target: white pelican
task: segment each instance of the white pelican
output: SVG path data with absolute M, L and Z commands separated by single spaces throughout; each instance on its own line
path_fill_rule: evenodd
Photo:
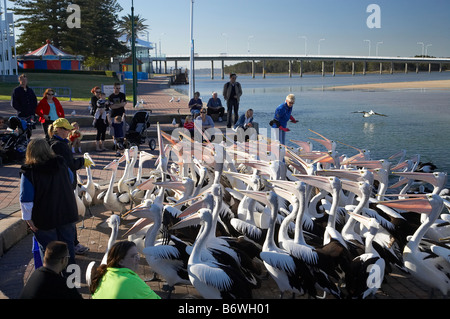
M 111 229 L 111 233 L 108 241 L 107 248 L 103 257 L 100 263 L 100 265 L 106 265 L 107 261 L 108 253 L 112 246 L 115 242 L 117 238 L 118 233 L 120 224 L 120 218 L 117 214 L 113 214 L 105 221 L 106 222 L 99 225 L 104 228 L 104 224 L 108 225 Z M 95 261 L 91 261 L 88 265 L 86 272 L 86 281 L 88 285 L 89 287 L 91 283 L 91 280 L 92 270 L 95 264 Z
M 190 282 L 205 299 L 247 299 L 252 298 L 251 288 L 249 287 L 248 283 L 240 271 L 228 264 L 220 263 L 214 260 L 204 258 L 202 251 L 206 249 L 208 235 L 212 227 L 212 215 L 210 210 L 206 209 L 200 209 L 197 213 L 192 214 L 181 221 L 180 223 L 187 223 L 192 219 L 200 218 L 201 227 L 189 258 L 187 266 Z
M 112 173 L 109 185 L 107 190 L 101 193 L 96 197 L 100 200 L 103 200 L 104 205 L 106 209 L 112 211 L 110 212 L 114 212 L 125 213 L 127 210 L 126 205 L 129 204 L 129 195 L 127 194 L 126 198 L 121 197 L 121 194 L 114 192 L 114 184 L 119 164 L 119 160 L 114 160 L 102 169 L 111 169 Z
M 86 183 L 80 186 L 80 193 L 84 195 L 83 200 L 86 206 L 90 206 L 92 204 L 92 200 L 94 199 L 96 192 L 99 188 L 98 184 L 94 183 L 92 174 L 92 170 L 90 166 L 86 166 L 86 179 L 87 177 Z M 95 163 L 90 156 L 89 153 L 84 153 L 84 158 L 89 160 L 92 164 L 93 165 L 90 165 L 95 167 Z
M 387 115 L 375 112 L 372 110 L 368 111 L 355 111 L 351 113 L 362 113 L 364 118 L 365 118 L 375 115 L 386 117 L 387 117 Z
M 162 204 L 158 201 L 144 200 L 143 203 L 135 207 L 123 216 L 130 214 L 139 218 L 143 218 L 150 222 L 154 222 L 152 226 L 148 228 L 145 238 L 143 253 L 149 265 L 154 272 L 160 275 L 166 280 L 167 284 L 165 288 L 169 293 L 168 297 L 169 299 L 176 284 L 190 284 L 187 275 L 186 269 L 188 256 L 186 252 L 186 244 L 174 236 L 170 236 L 168 244 L 164 238 L 156 240 L 161 230 L 162 220 Z
M 439 195 L 433 194 L 427 194 L 426 198 L 412 198 L 395 200 L 383 202 L 384 205 L 395 208 L 421 213 L 426 215 L 425 219 L 413 235 L 403 250 L 403 258 L 406 267 L 414 277 L 432 289 L 437 289 L 441 291 L 444 296 L 447 296 L 450 286 L 450 263 L 442 257 L 430 252 L 420 250 L 419 246 L 422 239 L 441 212 L 443 208 L 443 200 Z
M 384 279 L 385 269 L 385 261 L 374 248 L 372 244 L 376 234 L 380 226 L 375 218 L 368 218 L 361 215 L 349 212 L 352 218 L 353 218 L 369 229 L 365 236 L 365 253 L 353 259 L 350 265 L 350 274 L 346 278 L 346 289 L 349 294 L 349 298 L 358 299 L 365 299 L 368 297 L 374 297 L 381 285 Z
M 276 245 L 274 236 L 275 234 L 275 224 L 278 213 L 278 198 L 274 191 L 267 192 L 245 191 L 240 191 L 243 193 L 269 206 L 271 214 L 271 220 L 262 249 L 260 256 L 267 270 L 276 283 L 280 291 L 280 298 L 283 298 L 284 292 L 291 292 L 295 294 L 303 295 L 305 292 L 305 285 L 303 275 L 308 273 L 305 270 L 305 264 L 289 254 L 289 253 Z M 311 277 L 309 281 L 307 287 L 311 287 Z

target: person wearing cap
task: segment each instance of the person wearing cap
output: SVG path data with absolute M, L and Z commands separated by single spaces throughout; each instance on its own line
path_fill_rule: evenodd
M 52 150 L 58 155 L 64 158 L 67 165 L 72 172 L 74 177 L 76 175 L 76 171 L 82 168 L 91 166 L 92 162 L 87 159 L 83 157 L 74 157 L 70 147 L 68 138 L 69 134 L 74 128 L 66 118 L 60 118 L 55 121 L 49 126 L 49 135 L 50 139 L 49 142 Z M 75 236 L 75 252 L 78 254 L 82 254 L 86 252 L 88 248 L 80 244 Z M 77 180 L 75 177 L 72 182 L 72 188 L 75 190 L 77 184 Z
M 279 142 L 285 146 L 285 136 L 286 132 L 291 131 L 287 127 L 288 120 L 294 123 L 299 122 L 291 115 L 292 111 L 295 101 L 295 94 L 289 94 L 286 98 L 285 102 L 279 105 L 275 111 L 274 118 L 269 124 L 274 128 L 279 128 Z

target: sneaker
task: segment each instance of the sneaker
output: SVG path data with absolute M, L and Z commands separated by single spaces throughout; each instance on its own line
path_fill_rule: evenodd
M 220 122 L 224 121 L 223 120 L 222 117 L 219 117 L 218 120 Z
M 80 255 L 81 255 L 87 252 L 88 250 L 89 252 L 89 248 L 80 244 L 79 242 L 74 248 L 75 248 L 75 254 Z

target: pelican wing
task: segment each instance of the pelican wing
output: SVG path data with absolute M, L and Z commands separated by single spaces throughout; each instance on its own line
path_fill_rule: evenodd
M 285 248 L 288 252 L 290 254 L 295 257 L 300 259 L 310 265 L 314 265 L 317 264 L 318 259 L 318 255 L 317 254 L 314 250 L 309 247 L 303 245 L 299 245 L 294 243 L 290 241 L 288 241 L 285 246 Z
M 233 282 L 223 269 L 219 268 L 216 263 L 212 262 L 193 264 L 189 266 L 189 272 L 199 279 L 201 281 L 208 285 L 216 288 L 221 291 L 227 290 L 231 287 Z
M 232 218 L 230 222 L 233 227 L 239 232 L 246 235 L 251 238 L 260 238 L 263 234 L 261 230 L 261 229 L 256 226 L 236 218 Z
M 294 274 L 296 268 L 295 263 L 292 257 L 286 253 L 282 253 L 267 251 L 262 251 L 260 254 L 261 259 L 265 262 L 273 267 L 274 267 L 289 273 Z
M 432 244 L 430 248 L 432 252 L 439 256 L 443 258 L 448 262 L 450 263 L 450 248 L 445 248 L 441 246 L 433 245 Z
M 152 246 L 146 247 L 142 250 L 145 255 L 149 255 L 156 258 L 163 259 L 178 259 L 180 255 L 178 249 L 172 246 L 168 245 L 160 245 L 156 246 Z

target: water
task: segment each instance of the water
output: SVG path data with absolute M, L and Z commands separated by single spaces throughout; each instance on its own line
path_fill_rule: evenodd
M 287 94 L 292 93 L 297 96 L 292 115 L 300 122 L 296 124 L 288 123 L 289 131 L 286 138 L 306 141 L 311 137 L 319 137 L 308 130 L 315 131 L 331 139 L 362 149 L 370 150 L 372 159 L 385 159 L 403 149 L 407 151 L 407 158 L 420 153 L 422 163 L 430 161 L 437 166 L 439 171 L 450 172 L 450 90 L 415 89 L 395 90 L 331 90 L 330 87 L 335 86 L 357 84 L 450 79 L 450 72 L 421 73 L 374 75 L 339 75 L 333 76 L 309 75 L 288 77 L 287 75 L 253 79 L 249 76 L 239 76 L 237 80 L 241 83 L 243 90 L 240 106 L 240 114 L 250 107 L 254 110 L 255 121 L 259 122 L 260 128 L 269 128 L 268 122 L 272 119 L 275 108 L 284 101 Z M 195 90 L 200 92 L 204 103 L 208 100 L 212 91 L 217 91 L 223 102 L 222 88 L 227 79 L 217 78 L 213 80 L 207 77 L 196 77 Z M 367 118 L 351 112 L 371 109 L 388 117 L 374 116 Z M 355 155 L 358 151 L 345 145 L 338 143 L 337 149 L 340 154 Z M 189 87 L 186 85 L 173 87 L 180 92 L 187 95 Z M 315 150 L 324 150 L 323 146 L 313 140 Z M 286 144 L 294 146 L 291 141 Z

